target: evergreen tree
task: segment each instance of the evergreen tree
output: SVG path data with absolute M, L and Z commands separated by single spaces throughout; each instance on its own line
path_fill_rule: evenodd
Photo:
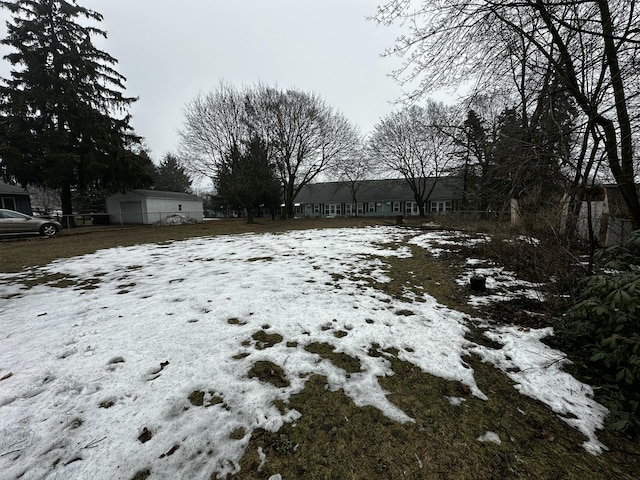
M 491 145 L 483 119 L 475 110 L 470 109 L 462 126 L 461 136 L 457 141 L 458 146 L 462 147 L 460 153 L 462 161 L 458 169 L 463 182 L 463 208 L 469 208 L 482 210 L 486 208 L 487 204 L 483 196 L 485 191 L 484 182 L 487 178 L 487 171 L 489 167 Z
M 171 154 L 166 154 L 160 164 L 155 170 L 154 186 L 158 190 L 189 193 L 191 188 L 191 180 L 186 172 L 184 167 L 180 164 L 175 156 Z
M 137 99 L 123 96 L 125 78 L 112 67 L 118 62 L 107 53 L 96 48 L 92 42 L 93 36 L 107 37 L 103 30 L 78 23 L 81 18 L 89 23 L 102 21 L 102 15 L 77 4 L 75 0 L 16 0 L 0 1 L 0 5 L 11 12 L 13 18 L 7 22 L 8 36 L 0 42 L 15 51 L 3 57 L 12 64 L 11 78 L 0 81 L 0 165 L 21 184 L 60 189 L 63 214 L 72 214 L 72 192 L 90 189 L 122 189 L 149 184 L 149 159 L 134 152 L 141 139 L 132 131 L 127 107 Z
M 274 202 L 279 198 L 279 183 L 276 175 L 275 166 L 270 162 L 266 145 L 264 141 L 255 135 L 246 145 L 238 145 L 234 146 L 228 156 L 219 164 L 215 181 L 219 194 L 236 202 L 247 211 L 247 223 L 253 223 L 254 219 L 253 210 L 263 203 L 271 206 L 273 211 Z
M 528 141 L 527 128 L 523 123 L 523 119 L 519 109 L 514 107 L 503 110 L 496 119 L 496 132 L 492 144 L 491 163 L 488 167 L 484 181 L 485 186 L 484 199 L 491 209 L 495 211 L 508 210 L 511 198 L 521 199 L 524 195 L 524 190 L 530 186 L 526 182 L 533 180 L 529 177 L 530 171 L 529 166 L 532 160 L 533 154 L 532 144 Z
M 575 121 L 577 112 L 573 101 L 559 81 L 552 79 L 538 95 L 529 112 L 521 107 L 505 108 L 496 119 L 493 133 L 488 142 L 482 140 L 488 147 L 480 181 L 483 201 L 489 208 L 499 211 L 507 208 L 511 199 L 517 199 L 522 212 L 535 213 L 556 208 L 559 198 L 565 190 L 566 180 L 563 171 L 571 161 L 576 129 Z

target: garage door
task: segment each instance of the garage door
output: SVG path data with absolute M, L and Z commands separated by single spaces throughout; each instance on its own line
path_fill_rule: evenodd
M 136 224 L 140 224 L 144 223 L 143 220 L 142 201 L 121 201 L 120 204 L 120 209 L 122 217 L 122 223 Z

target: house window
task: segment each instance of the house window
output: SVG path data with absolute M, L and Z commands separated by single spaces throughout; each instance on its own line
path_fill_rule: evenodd
M 375 202 L 369 202 L 368 205 L 368 212 L 373 213 L 375 213 L 376 209 L 375 206 Z
M 441 212 L 450 211 L 451 209 L 451 201 L 432 201 L 431 204 L 430 211 L 433 212 Z
M 316 214 L 320 214 L 321 209 L 320 208 L 320 204 L 314 204 L 313 207 L 313 213 Z
M 410 214 L 412 213 L 413 206 L 414 202 L 412 202 L 408 201 L 410 202 L 405 202 L 405 213 Z
M 182 204 L 178 204 L 178 211 L 182 211 Z
M 15 199 L 12 197 L 1 197 L 0 200 L 0 208 L 2 208 L 12 210 L 16 210 L 16 206 Z
M 357 203 L 357 213 L 358 215 L 362 215 L 364 212 L 363 208 L 363 203 Z
M 400 202 L 393 202 L 393 213 L 400 213 Z
M 418 215 L 420 212 L 420 207 L 417 202 L 405 202 L 404 208 L 404 212 L 408 215 Z
M 339 215 L 341 212 L 341 204 L 331 203 L 329 204 L 325 204 L 324 207 L 324 214 L 327 216 L 333 216 L 337 214 Z
M 345 204 L 345 214 L 348 215 L 352 215 L 353 213 L 353 204 L 349 203 Z

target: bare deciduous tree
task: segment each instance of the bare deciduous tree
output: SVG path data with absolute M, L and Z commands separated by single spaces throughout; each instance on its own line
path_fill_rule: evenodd
M 380 165 L 366 144 L 363 139 L 352 151 L 350 155 L 343 161 L 337 163 L 331 170 L 331 177 L 347 186 L 350 192 L 352 203 L 356 206 L 353 214 L 357 217 L 358 194 L 365 180 L 375 179 L 380 169 Z
M 216 89 L 208 93 L 200 93 L 184 107 L 184 119 L 183 128 L 179 131 L 180 141 L 180 157 L 186 168 L 194 175 L 214 179 L 219 165 L 233 149 L 238 147 L 243 141 L 248 139 L 248 131 L 245 119 L 244 100 L 244 93 L 225 83 L 220 83 Z
M 425 107 L 412 106 L 386 116 L 375 126 L 370 141 L 370 148 L 378 160 L 389 171 L 404 178 L 412 192 L 419 209 L 420 216 L 425 216 L 424 205 L 428 200 L 438 180 L 446 171 L 452 159 L 450 154 L 451 136 L 446 130 L 452 123 L 448 117 L 449 113 L 447 108 L 443 103 L 430 100 Z
M 301 189 L 335 164 L 346 160 L 358 141 L 357 131 L 345 117 L 335 111 L 323 100 L 315 94 L 292 90 L 280 91 L 271 87 L 259 85 L 248 100 L 246 105 L 250 120 L 251 128 L 265 138 L 283 188 L 284 209 L 282 216 L 294 217 L 294 200 Z
M 262 140 L 269 160 L 273 164 L 282 187 L 284 204 L 283 217 L 294 215 L 294 200 L 300 189 L 337 162 L 343 161 L 358 141 L 357 131 L 342 115 L 336 112 L 317 95 L 296 90 L 281 90 L 261 84 L 254 87 L 237 90 L 227 84 L 221 84 L 218 89 L 208 94 L 201 94 L 186 106 L 184 127 L 180 133 L 183 159 L 190 170 L 214 179 L 219 166 L 234 149 L 242 149 L 255 135 Z
M 613 176 L 628 207 L 636 227 L 640 227 L 640 204 L 635 186 L 636 174 L 633 147 L 639 119 L 630 115 L 629 111 L 638 107 L 640 93 L 637 79 L 637 56 L 640 43 L 640 16 L 636 0 L 579 0 L 558 2 L 547 0 L 524 0 L 520 2 L 446 0 L 437 2 L 413 2 L 405 0 L 391 0 L 379 8 L 376 18 L 381 23 L 401 21 L 410 26 L 410 32 L 399 39 L 389 53 L 402 56 L 405 60 L 404 67 L 394 73 L 401 82 L 417 81 L 418 86 L 409 97 L 417 98 L 439 88 L 470 84 L 482 92 L 502 88 L 512 69 L 513 55 L 519 56 L 526 69 L 521 77 L 521 91 L 531 92 L 540 85 L 531 79 L 549 72 L 564 85 L 582 111 L 586 123 L 592 125 Z

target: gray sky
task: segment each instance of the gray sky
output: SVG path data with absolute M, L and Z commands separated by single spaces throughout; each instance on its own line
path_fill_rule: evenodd
M 397 59 L 380 58 L 384 49 L 391 46 L 400 30 L 377 25 L 365 18 L 375 13 L 378 0 L 80 0 L 81 4 L 104 15 L 101 29 L 108 31 L 108 40 L 101 47 L 120 61 L 117 70 L 127 78 L 127 94 L 140 99 L 131 109 L 134 129 L 144 137 L 156 162 L 166 153 L 177 149 L 177 131 L 182 125 L 184 104 L 198 94 L 216 88 L 221 80 L 238 86 L 252 84 L 258 81 L 283 88 L 292 87 L 317 93 L 366 133 L 385 115 L 393 110 L 392 102 L 401 96 L 401 89 L 388 75 L 398 63 Z

